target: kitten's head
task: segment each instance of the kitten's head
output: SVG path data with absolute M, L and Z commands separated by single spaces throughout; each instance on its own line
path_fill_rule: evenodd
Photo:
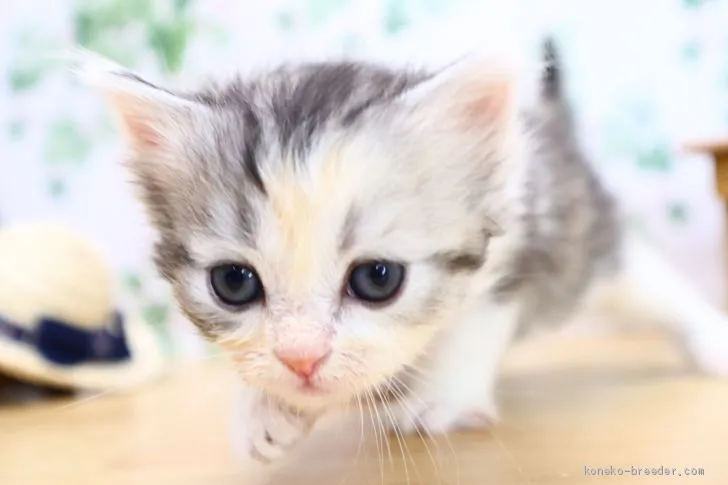
M 93 61 L 84 69 L 87 80 L 102 89 L 122 122 L 131 152 L 128 163 L 159 236 L 156 259 L 159 270 L 172 285 L 180 306 L 203 333 L 228 351 L 245 381 L 300 406 L 328 406 L 381 384 L 425 353 L 436 336 L 465 310 L 490 261 L 489 246 L 507 228 L 514 202 L 511 186 L 521 165 L 514 73 L 500 63 L 467 59 L 434 74 L 396 71 L 368 64 L 326 63 L 290 67 L 190 93 L 174 92 L 154 85 L 118 67 Z

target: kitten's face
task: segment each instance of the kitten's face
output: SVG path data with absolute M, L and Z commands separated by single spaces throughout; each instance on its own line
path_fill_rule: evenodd
M 290 70 L 192 95 L 171 94 L 116 69 L 96 70 L 93 81 L 102 86 L 123 121 L 133 152 L 129 162 L 160 237 L 156 261 L 162 274 L 172 283 L 178 303 L 204 334 L 228 352 L 244 380 L 301 407 L 326 406 L 346 401 L 383 383 L 416 360 L 444 328 L 458 318 L 487 272 L 488 243 L 507 222 L 508 184 L 518 169 L 518 136 L 510 77 L 486 64 L 460 65 L 428 79 L 365 66 L 327 64 Z

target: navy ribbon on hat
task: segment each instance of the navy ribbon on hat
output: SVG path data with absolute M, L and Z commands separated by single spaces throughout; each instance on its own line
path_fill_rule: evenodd
M 42 318 L 33 329 L 23 328 L 0 315 L 0 337 L 6 337 L 17 342 L 23 343 L 34 348 L 48 361 L 58 365 L 71 366 L 88 363 L 115 363 L 131 359 L 131 355 L 124 332 L 123 317 L 116 311 L 110 326 L 93 331 L 82 329 L 65 322 L 49 317 Z

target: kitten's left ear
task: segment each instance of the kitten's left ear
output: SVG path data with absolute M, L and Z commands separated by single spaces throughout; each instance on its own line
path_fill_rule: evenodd
M 456 180 L 451 185 L 459 188 L 454 197 L 466 199 L 474 210 L 483 212 L 484 218 L 492 222 L 488 230 L 491 234 L 498 233 L 512 221 L 517 205 L 513 203 L 518 193 L 518 182 L 526 156 L 521 113 L 523 73 L 518 63 L 506 62 L 497 57 L 474 56 L 460 61 L 446 68 L 402 95 L 399 101 L 404 107 L 404 124 L 413 132 L 426 140 L 427 155 L 417 157 L 418 169 L 429 160 L 437 174 Z
M 113 62 L 86 51 L 77 51 L 74 57 L 74 69 L 79 77 L 85 84 L 95 88 L 102 93 L 112 107 L 131 146 L 137 153 L 142 154 L 152 151 L 169 149 L 169 144 L 179 137 L 191 123 L 205 119 L 209 108 L 197 102 L 155 85 L 129 70 Z
M 483 134 L 493 134 L 507 130 L 517 117 L 519 86 L 522 78 L 516 65 L 495 57 L 473 56 L 457 62 L 441 70 L 432 77 L 402 95 L 401 101 L 429 119 L 437 119 L 440 126 L 467 131 L 476 130 Z

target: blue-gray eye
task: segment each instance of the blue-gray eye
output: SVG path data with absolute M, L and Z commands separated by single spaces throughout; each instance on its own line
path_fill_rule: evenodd
M 239 307 L 253 303 L 261 299 L 264 293 L 261 281 L 254 269 L 243 265 L 233 264 L 225 264 L 214 267 L 210 271 L 210 285 L 216 297 L 223 303 L 228 306 Z
M 405 274 L 405 269 L 403 265 L 397 263 L 385 261 L 369 261 L 359 263 L 353 267 L 349 275 L 347 293 L 351 297 L 364 301 L 374 303 L 383 303 L 393 299 L 398 293 L 403 283 Z

